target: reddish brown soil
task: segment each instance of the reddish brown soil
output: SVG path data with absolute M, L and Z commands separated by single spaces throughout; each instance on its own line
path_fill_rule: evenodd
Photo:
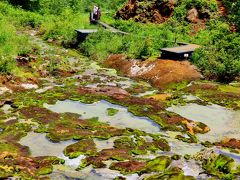
M 222 141 L 222 142 L 216 144 L 223 147 L 224 147 L 236 149 L 239 149 L 240 151 L 240 140 L 234 139 L 235 138 L 231 139 L 227 139 Z
M 159 59 L 154 61 L 150 61 L 126 60 L 124 56 L 122 55 L 112 55 L 104 62 L 107 66 L 115 69 L 130 77 L 139 78 L 149 81 L 152 85 L 158 88 L 163 88 L 167 86 L 167 85 L 171 83 L 175 83 L 183 81 L 188 81 L 197 80 L 201 78 L 201 75 L 195 66 L 190 63 L 191 62 L 185 61 L 179 61 L 167 60 Z
M 144 22 L 142 23 L 150 22 L 157 23 L 161 23 L 165 22 L 168 18 L 172 16 L 174 11 L 174 5 L 175 5 L 174 1 L 165 1 L 161 3 L 153 2 L 146 3 L 141 0 L 129 0 L 127 4 L 121 9 L 116 13 L 116 18 L 120 18 L 124 20 L 127 20 L 132 19 L 138 22 Z
M 14 92 L 24 91 L 25 89 L 19 85 L 22 83 L 28 83 L 39 84 L 39 80 L 36 78 L 31 78 L 23 79 L 16 77 L 12 75 L 0 75 L 0 85 L 4 86 L 13 91 Z

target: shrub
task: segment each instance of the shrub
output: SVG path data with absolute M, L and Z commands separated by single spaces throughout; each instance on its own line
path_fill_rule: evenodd
M 19 6 L 24 9 L 28 10 L 32 10 L 32 11 L 34 10 L 38 10 L 40 6 L 39 4 L 39 0 L 7 0 L 9 3 L 15 6 Z
M 229 15 L 228 15 L 231 21 L 238 26 L 239 29 L 240 27 L 240 1 L 238 0 L 223 0 L 225 6 L 227 7 Z
M 236 34 L 230 34 L 220 39 L 213 44 L 206 47 L 204 47 L 196 51 L 193 55 L 193 61 L 204 73 L 207 77 L 216 79 L 223 82 L 229 82 L 235 79 L 235 77 L 240 76 L 240 36 Z

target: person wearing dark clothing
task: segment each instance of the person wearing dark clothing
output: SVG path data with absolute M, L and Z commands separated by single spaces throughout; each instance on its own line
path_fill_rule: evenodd
M 100 20 L 101 16 L 101 11 L 99 7 L 95 6 L 94 7 L 91 13 L 90 14 L 90 23 L 92 24 L 96 24 L 96 21 Z

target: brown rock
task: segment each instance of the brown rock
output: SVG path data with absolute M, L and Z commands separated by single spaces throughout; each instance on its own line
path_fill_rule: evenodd
M 148 81 L 154 86 L 159 88 L 163 88 L 167 86 L 168 84 L 175 83 L 183 81 L 188 81 L 197 80 L 201 78 L 202 77 L 200 73 L 194 65 L 187 61 L 178 61 L 158 59 L 159 60 L 151 61 L 127 60 L 123 58 L 124 57 L 117 55 L 121 58 L 117 59 L 115 55 L 112 56 L 114 57 L 110 56 L 105 62 L 105 64 L 109 67 L 114 68 L 119 71 L 120 71 L 130 77 L 136 78 L 140 78 Z
M 197 23 L 198 22 L 199 14 L 196 8 L 192 8 L 194 9 L 189 10 L 186 18 L 187 18 L 188 21 L 193 23 Z

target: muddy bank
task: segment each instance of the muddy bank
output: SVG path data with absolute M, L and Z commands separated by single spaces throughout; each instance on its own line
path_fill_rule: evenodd
M 108 67 L 113 68 L 132 78 L 140 78 L 148 81 L 154 86 L 158 88 L 163 88 L 172 83 L 177 83 L 183 81 L 189 81 L 198 80 L 202 77 L 200 73 L 195 66 L 190 63 L 187 61 L 181 61 L 163 60 L 157 59 L 159 60 L 152 61 L 148 60 L 144 61 L 134 60 L 126 60 L 124 56 L 122 55 L 111 55 L 105 62 L 105 63 Z

